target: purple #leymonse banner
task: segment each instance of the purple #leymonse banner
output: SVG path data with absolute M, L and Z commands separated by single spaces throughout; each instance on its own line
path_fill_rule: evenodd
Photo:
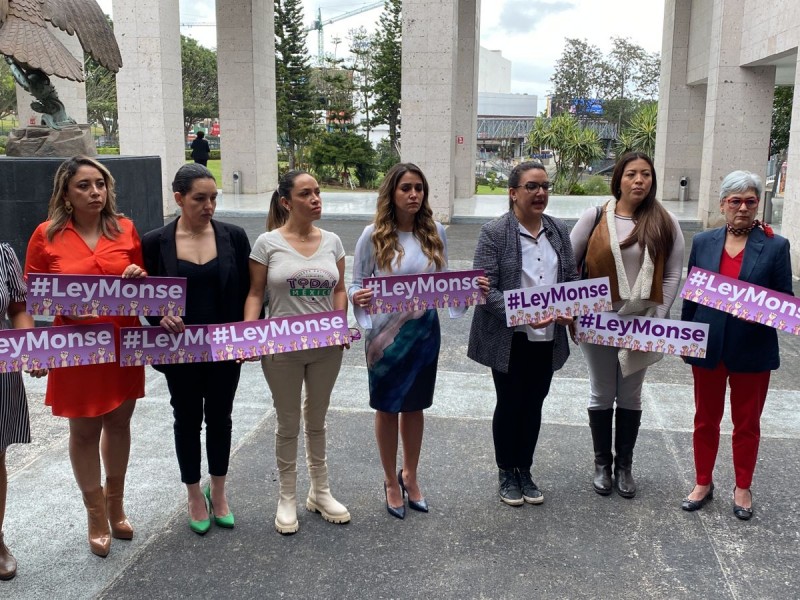
M 148 316 L 183 315 L 185 311 L 186 278 L 168 277 L 151 277 L 127 279 L 115 276 L 51 274 L 30 273 L 27 277 L 28 294 L 27 299 L 27 312 L 33 315 L 50 316 L 62 315 L 67 316 Z
M 680 295 L 684 299 L 725 312 L 739 318 L 761 324 L 796 335 L 800 335 L 800 301 L 796 297 L 698 268 L 694 266 L 689 273 Z
M 49 369 L 116 362 L 113 325 L 109 323 L 103 324 L 77 325 L 24 329 L 10 329 L 0 331 L 0 373 L 47 368 Z
M 350 334 L 346 314 L 343 310 L 312 314 L 215 325 L 207 325 L 213 362 L 247 358 L 331 346 L 338 346 L 350 343 Z
M 212 361 L 210 339 L 207 325 L 186 325 L 184 331 L 179 333 L 169 332 L 159 326 L 123 328 L 121 330 L 120 354 L 119 361 L 122 367 L 150 365 L 185 364 Z
M 609 281 L 608 277 L 603 277 L 550 285 L 504 291 L 507 326 L 511 327 L 521 325 L 534 324 L 553 316 L 575 316 L 592 312 L 601 312 L 612 309 Z
M 365 310 L 370 314 L 383 314 L 397 312 L 405 312 L 447 307 L 471 306 L 485 303 L 485 296 L 478 286 L 477 278 L 484 275 L 484 270 L 468 270 L 406 275 L 371 277 L 364 278 L 363 287 L 372 290 L 373 294 L 370 306 Z
M 704 357 L 707 347 L 709 326 L 705 324 L 674 320 L 637 316 L 622 316 L 612 312 L 590 313 L 579 316 L 576 322 L 576 339 L 580 342 L 624 348 L 641 351 L 650 351 L 683 356 Z

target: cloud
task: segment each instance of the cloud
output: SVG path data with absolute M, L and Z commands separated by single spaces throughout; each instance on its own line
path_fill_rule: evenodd
M 540 21 L 548 16 L 575 9 L 575 3 L 570 0 L 556 0 L 552 1 L 540 0 L 506 0 L 501 10 L 498 24 L 501 29 L 509 33 L 528 33 L 534 30 Z

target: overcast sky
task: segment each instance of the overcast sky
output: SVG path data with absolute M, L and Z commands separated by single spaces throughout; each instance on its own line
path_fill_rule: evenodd
M 481 45 L 492 50 L 501 50 L 504 57 L 512 61 L 512 92 L 538 94 L 540 111 L 544 108 L 544 97 L 553 89 L 550 80 L 555 62 L 562 54 L 566 38 L 585 38 L 605 51 L 609 50 L 611 37 L 629 38 L 650 52 L 661 52 L 664 0 L 516 0 L 483 0 L 481 14 Z M 348 30 L 362 25 L 373 32 L 382 8 L 377 8 L 324 27 L 325 52 L 334 52 L 333 38 L 342 39 L 337 51 L 340 57 L 345 51 Z M 320 8 L 324 21 L 375 2 L 353 0 L 304 0 L 307 24 L 311 24 Z M 215 19 L 214 0 L 180 0 L 181 19 L 182 23 L 213 23 Z M 197 38 L 204 46 L 215 47 L 216 40 L 214 27 L 197 25 L 193 27 L 182 27 L 182 33 Z M 317 50 L 317 32 L 310 32 L 308 39 L 310 53 L 315 57 Z M 97 0 L 105 12 L 111 13 L 112 0 Z

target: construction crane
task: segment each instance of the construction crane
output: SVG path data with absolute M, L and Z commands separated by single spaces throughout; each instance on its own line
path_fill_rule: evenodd
M 356 9 L 349 11 L 323 21 L 321 13 L 321 8 L 318 8 L 318 16 L 311 26 L 305 29 L 306 32 L 317 31 L 318 37 L 318 59 L 320 66 L 324 60 L 324 40 L 323 27 L 345 19 L 384 6 L 384 1 L 373 2 Z

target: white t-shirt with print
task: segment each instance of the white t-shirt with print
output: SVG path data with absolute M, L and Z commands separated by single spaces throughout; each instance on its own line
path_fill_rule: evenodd
M 259 236 L 252 249 L 250 258 L 267 266 L 267 288 L 269 292 L 268 316 L 272 318 L 333 311 L 333 291 L 338 281 L 339 275 L 337 262 L 346 255 L 342 243 L 337 234 L 321 229 L 321 242 L 315 253 L 308 257 L 304 256 L 295 250 L 277 230 L 263 233 Z

